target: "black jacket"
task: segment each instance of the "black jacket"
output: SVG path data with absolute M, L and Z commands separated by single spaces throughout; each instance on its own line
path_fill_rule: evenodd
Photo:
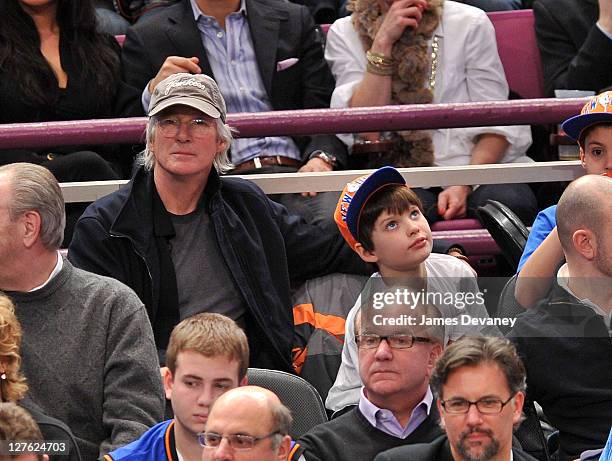
M 447 436 L 443 435 L 430 443 L 425 444 L 423 443 L 403 446 L 386 451 L 380 454 L 373 461 L 454 461 L 450 448 Z M 512 449 L 514 461 L 537 461 L 533 457 L 514 446 Z
M 555 282 L 550 295 L 539 307 L 520 314 L 509 336 L 515 345 L 524 363 L 527 375 L 527 392 L 529 400 L 535 400 L 542 406 L 544 413 L 552 425 L 559 430 L 560 440 L 559 460 L 566 461 L 578 458 L 583 451 L 600 448 L 605 445 L 612 423 L 612 341 L 602 317 L 591 308 L 581 302 Z
M 247 333 L 251 348 L 251 366 L 265 367 L 291 371 L 291 343 L 293 335 L 293 323 L 290 284 L 334 271 L 368 273 L 369 269 L 345 244 L 341 236 L 324 232 L 295 215 L 289 215 L 285 208 L 272 201 L 253 183 L 239 178 L 221 178 L 212 170 L 202 197 L 215 229 L 218 246 L 247 308 Z M 68 256 L 77 267 L 117 279 L 134 289 L 146 307 L 153 327 L 158 349 L 166 349 L 171 329 L 178 321 L 178 304 L 176 280 L 167 245 L 167 236 L 173 234 L 172 224 L 154 186 L 153 175 L 141 169 L 125 187 L 91 204 L 77 223 Z M 213 274 L 202 274 L 202 283 Z
M 598 0 L 538 0 L 533 4 L 537 40 L 542 60 L 546 92 L 552 96 L 554 89 L 568 89 L 600 91 L 612 85 L 612 41 L 596 25 L 599 13 Z

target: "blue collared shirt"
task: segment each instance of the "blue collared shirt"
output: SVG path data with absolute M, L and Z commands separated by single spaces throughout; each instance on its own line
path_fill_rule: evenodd
M 403 428 L 393 413 L 389 410 L 379 408 L 368 400 L 364 393 L 364 388 L 362 388 L 359 403 L 359 409 L 369 423 L 374 427 L 381 431 L 398 438 L 404 439 L 417 429 L 424 420 L 428 417 L 433 401 L 433 395 L 429 386 L 424 397 L 415 407 L 406 426 Z
M 221 28 L 215 18 L 203 14 L 197 5 L 196 0 L 190 0 L 195 20 L 214 76 L 227 105 L 228 113 L 255 112 L 273 111 L 273 107 L 267 94 L 258 68 L 247 16 L 245 1 L 242 0 L 239 10 L 227 16 L 225 22 L 225 30 Z M 234 140 L 232 144 L 232 162 L 237 165 L 259 156 L 274 156 L 279 155 L 301 160 L 299 148 L 290 137 L 260 137 L 258 138 L 242 138 Z

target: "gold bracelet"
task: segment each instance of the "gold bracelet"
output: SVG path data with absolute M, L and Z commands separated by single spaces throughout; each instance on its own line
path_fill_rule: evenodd
M 393 66 L 395 63 L 394 59 L 383 54 L 375 52 L 368 50 L 366 53 L 366 57 L 369 62 L 376 66 Z
M 368 72 L 375 75 L 385 76 L 389 76 L 393 75 L 394 69 L 392 66 L 382 66 L 376 65 L 368 61 L 367 64 L 366 68 L 367 72 Z

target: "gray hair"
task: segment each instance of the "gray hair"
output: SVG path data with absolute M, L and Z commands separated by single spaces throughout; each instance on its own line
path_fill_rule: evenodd
M 216 120 L 217 136 L 225 142 L 225 147 L 214 159 L 213 164 L 217 172 L 221 174 L 231 170 L 234 166 L 229 159 L 228 154 L 234 134 L 237 131 L 225 123 L 219 118 Z M 155 165 L 155 156 L 150 147 L 155 136 L 157 123 L 160 119 L 159 114 L 149 118 L 145 132 L 146 146 L 144 150 L 139 154 L 136 160 L 138 164 L 143 165 L 146 170 L 151 171 Z
M 15 163 L 0 167 L 0 173 L 6 173 L 10 175 L 10 187 L 12 195 L 9 207 L 9 216 L 13 222 L 28 211 L 36 211 L 41 217 L 40 239 L 47 250 L 58 250 L 63 242 L 66 220 L 64 199 L 58 182 L 49 170 L 39 165 L 28 163 Z
M 288 435 L 292 424 L 293 420 L 290 410 L 286 406 L 279 402 L 271 403 L 271 408 L 270 408 L 272 420 L 272 426 L 278 433 L 271 438 L 272 449 L 277 449 L 279 446 L 284 436 Z

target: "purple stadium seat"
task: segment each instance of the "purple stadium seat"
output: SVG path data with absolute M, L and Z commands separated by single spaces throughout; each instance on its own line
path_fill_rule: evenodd
M 545 98 L 543 76 L 540 56 L 535 35 L 533 11 L 529 10 L 519 10 L 487 13 L 495 29 L 498 51 L 510 89 L 516 92 L 525 99 Z
M 435 223 L 431 226 L 432 231 L 444 231 L 463 230 L 480 229 L 483 227 L 477 219 L 455 219 L 450 221 L 439 221 Z

